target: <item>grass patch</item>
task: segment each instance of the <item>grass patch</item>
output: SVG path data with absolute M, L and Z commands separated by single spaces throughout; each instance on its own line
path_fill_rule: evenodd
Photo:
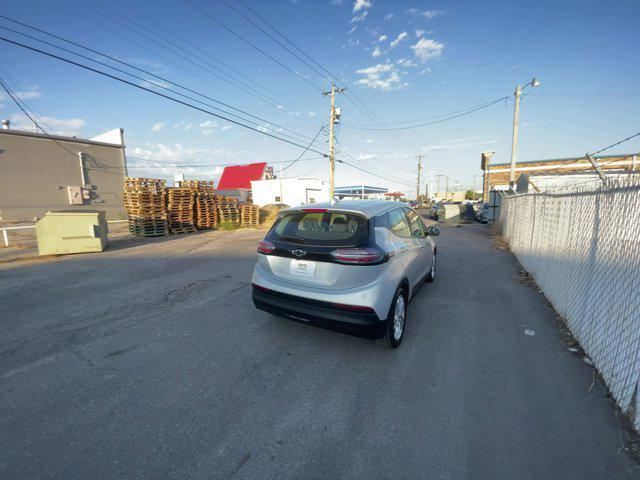
M 218 229 L 226 231 L 235 230 L 239 228 L 239 225 L 233 222 L 226 221 L 219 223 Z

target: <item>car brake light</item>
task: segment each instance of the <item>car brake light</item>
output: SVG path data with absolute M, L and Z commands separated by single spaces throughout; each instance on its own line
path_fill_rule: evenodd
M 266 240 L 263 240 L 259 242 L 259 244 L 257 250 L 259 253 L 268 254 L 272 253 L 275 249 L 275 245 L 271 242 Z
M 270 289 L 263 287 L 254 283 L 252 283 L 252 287 L 256 290 L 257 290 L 261 292 L 270 292 Z
M 308 213 L 324 213 L 328 211 L 327 209 L 323 208 L 303 208 L 302 211 Z
M 343 310 L 353 311 L 367 313 L 375 313 L 375 311 L 370 307 L 364 306 L 352 305 L 337 303 L 332 303 L 332 306 Z
M 377 263 L 386 259 L 386 255 L 376 248 L 368 247 L 366 248 L 341 248 L 334 250 L 331 254 L 333 258 L 342 263 L 361 264 Z

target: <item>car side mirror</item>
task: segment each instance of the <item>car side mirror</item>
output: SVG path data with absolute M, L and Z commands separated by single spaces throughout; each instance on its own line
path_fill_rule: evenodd
M 440 233 L 439 229 L 437 227 L 433 226 L 429 226 L 427 229 L 427 234 L 430 236 L 438 236 Z

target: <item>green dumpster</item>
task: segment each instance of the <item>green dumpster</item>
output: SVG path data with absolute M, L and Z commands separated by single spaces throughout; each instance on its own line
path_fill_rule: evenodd
M 57 210 L 46 212 L 44 217 L 36 223 L 36 232 L 39 255 L 53 255 L 90 252 L 102 252 L 108 243 L 108 228 L 104 211 L 98 210 Z

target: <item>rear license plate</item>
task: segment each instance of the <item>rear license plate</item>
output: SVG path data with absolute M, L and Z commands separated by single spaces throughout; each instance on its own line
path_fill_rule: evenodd
M 298 260 L 292 259 L 290 266 L 290 274 L 298 276 L 305 277 L 313 278 L 315 274 L 316 263 L 311 261 L 303 260 Z

